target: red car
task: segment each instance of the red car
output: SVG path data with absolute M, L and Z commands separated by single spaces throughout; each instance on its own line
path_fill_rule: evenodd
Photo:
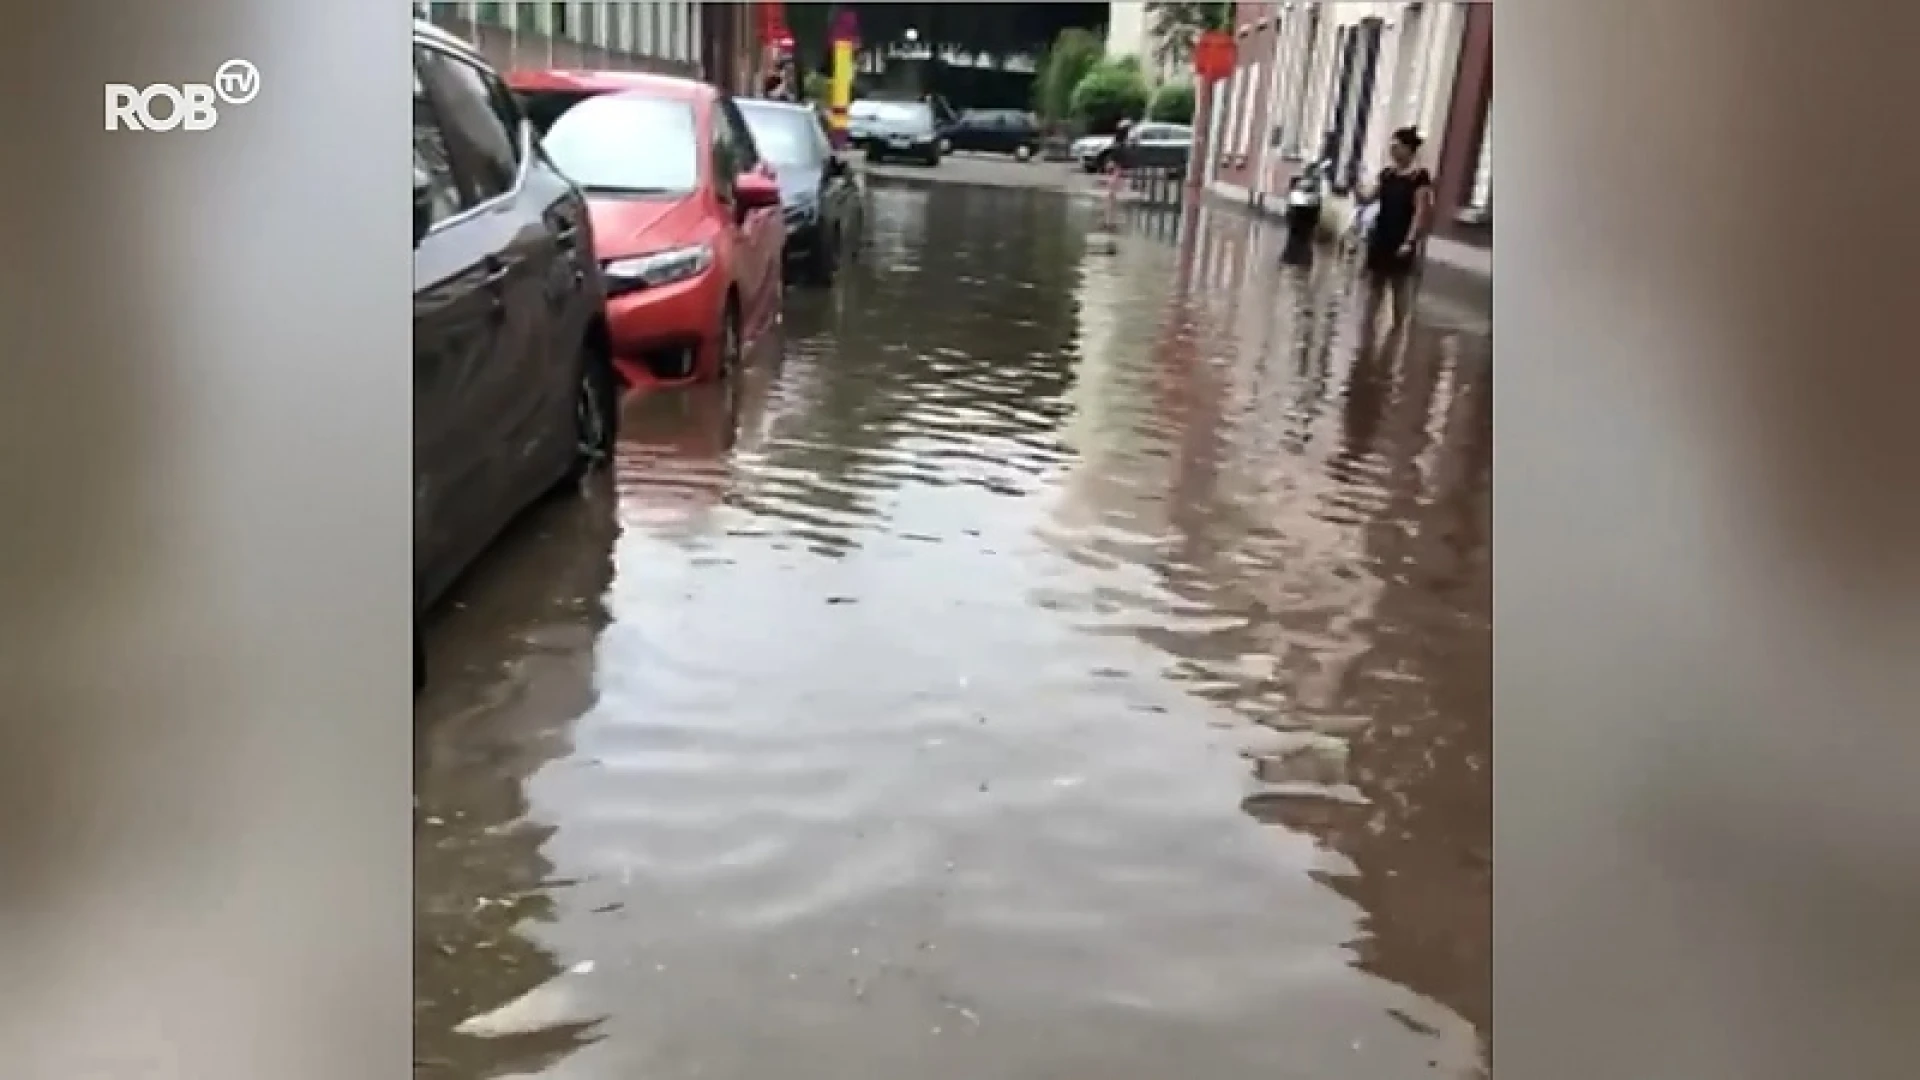
M 637 73 L 523 72 L 508 77 L 554 165 L 576 183 L 587 199 L 595 250 L 606 280 L 608 317 L 616 368 L 629 387 L 730 377 L 755 341 L 778 324 L 782 307 L 785 230 L 776 176 L 761 159 L 740 110 L 728 94 L 703 82 Z

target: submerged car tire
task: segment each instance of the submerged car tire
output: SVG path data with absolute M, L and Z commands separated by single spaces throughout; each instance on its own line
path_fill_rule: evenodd
M 837 230 L 822 229 L 811 250 L 807 252 L 804 262 L 803 271 L 806 281 L 811 284 L 824 287 L 831 287 L 838 272 L 840 237 Z
M 582 344 L 574 393 L 574 459 L 566 476 L 567 481 L 577 482 L 611 459 L 617 442 L 620 410 L 620 382 L 611 359 L 597 341 L 591 338 Z
M 729 296 L 723 313 L 719 330 L 719 354 L 718 369 L 715 376 L 717 381 L 730 381 L 736 378 L 742 365 L 741 314 L 737 297 Z

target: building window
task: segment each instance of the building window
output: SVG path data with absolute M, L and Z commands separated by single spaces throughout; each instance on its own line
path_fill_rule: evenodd
M 1362 21 L 1359 29 L 1360 63 L 1351 123 L 1351 135 L 1343 149 L 1341 176 L 1347 189 L 1355 187 L 1366 164 L 1363 160 L 1368 146 L 1367 140 L 1372 121 L 1380 55 L 1380 48 L 1384 25 L 1382 20 L 1371 18 Z
M 1472 183 L 1467 202 L 1467 207 L 1482 217 L 1489 217 L 1491 212 L 1491 143 L 1492 139 L 1491 104 L 1489 99 L 1486 113 L 1483 117 L 1479 152 Z
M 1266 91 L 1268 132 L 1265 144 L 1270 149 L 1279 149 L 1284 146 L 1285 90 L 1286 75 L 1291 57 L 1287 39 L 1298 21 L 1289 10 L 1275 16 L 1274 33 L 1275 57 L 1270 84 Z
M 1304 157 L 1307 149 L 1306 137 L 1308 101 L 1319 56 L 1317 48 L 1322 28 L 1320 6 L 1314 5 L 1305 9 L 1304 29 L 1296 35 L 1300 38 L 1296 52 L 1297 63 L 1292 73 L 1292 91 L 1283 123 L 1288 133 L 1288 155 L 1296 160 Z
M 1253 131 L 1254 117 L 1259 105 L 1258 95 L 1263 85 L 1263 64 L 1255 61 L 1244 73 L 1244 84 L 1245 99 L 1242 105 L 1239 130 L 1236 137 L 1238 152 L 1243 155 L 1249 154 L 1253 149 L 1251 138 Z
M 1238 130 L 1244 83 L 1244 70 L 1237 69 L 1222 85 L 1222 95 L 1227 104 L 1227 110 L 1219 144 L 1222 154 L 1229 156 L 1236 151 L 1233 142 L 1235 134 Z
M 1399 99 L 1398 109 L 1390 111 L 1389 118 L 1394 127 L 1418 125 L 1424 97 L 1422 83 L 1430 22 L 1426 17 L 1423 3 L 1409 3 L 1405 10 L 1400 32 L 1399 60 L 1393 84 Z
M 1327 112 L 1319 158 L 1330 162 L 1336 161 L 1346 133 L 1351 84 L 1351 76 L 1357 53 L 1357 36 L 1354 26 L 1344 26 L 1337 31 L 1334 56 L 1338 58 L 1332 68 L 1332 91 L 1328 94 Z
M 475 20 L 477 24 L 503 26 L 508 25 L 508 18 L 506 10 L 507 5 L 497 0 L 480 0 L 475 5 Z
M 513 5 L 515 27 L 518 32 L 531 33 L 540 33 L 543 19 L 543 5 L 532 3 L 519 3 Z

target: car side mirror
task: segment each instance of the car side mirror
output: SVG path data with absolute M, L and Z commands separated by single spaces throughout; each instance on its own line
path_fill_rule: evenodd
M 430 187 L 423 179 L 416 177 L 412 191 L 412 243 L 415 248 L 419 246 L 432 224 L 432 203 Z
M 734 190 L 736 205 L 742 212 L 777 207 L 780 203 L 780 190 L 776 178 L 762 171 L 753 171 L 740 174 L 736 180 Z

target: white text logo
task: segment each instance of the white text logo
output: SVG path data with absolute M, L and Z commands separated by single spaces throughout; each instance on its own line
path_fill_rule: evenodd
M 212 83 L 156 84 L 144 87 L 111 83 L 105 85 L 105 131 L 171 131 L 181 127 L 188 131 L 210 131 L 219 121 L 218 104 L 243 105 L 257 97 L 261 88 L 261 76 L 255 64 L 239 58 L 227 60 L 217 68 Z

